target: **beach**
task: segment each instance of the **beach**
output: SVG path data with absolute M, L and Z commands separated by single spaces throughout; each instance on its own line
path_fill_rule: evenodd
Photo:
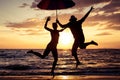
M 59 56 L 56 68 L 55 69 L 55 76 L 53 77 L 50 73 L 52 66 L 53 58 L 51 52 L 45 59 L 41 59 L 38 57 L 32 54 L 28 53 L 25 53 L 30 49 L 1 49 L 0 52 L 0 80 L 52 80 L 64 80 L 68 79 L 75 80 L 113 80 L 120 80 L 120 53 L 119 55 L 120 49 L 94 49 L 82 50 L 78 50 L 78 56 L 79 60 L 83 63 L 83 65 L 79 65 L 76 69 L 75 67 L 76 63 L 74 58 L 71 54 L 71 50 L 58 50 Z M 41 53 L 45 50 L 43 50 L 33 49 L 35 50 L 33 51 L 37 51 Z
M 0 80 L 120 80 L 120 76 L 88 76 L 90 75 L 86 76 L 88 75 L 78 76 L 74 76 L 64 75 L 66 76 L 62 75 L 56 76 L 55 77 L 49 76 L 42 76 L 38 75 L 34 75 L 32 76 L 0 76 Z

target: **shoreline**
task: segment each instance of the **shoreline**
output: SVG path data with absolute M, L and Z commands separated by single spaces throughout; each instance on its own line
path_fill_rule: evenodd
M 115 75 L 111 76 L 112 75 L 108 76 L 104 76 L 102 75 L 103 76 L 99 75 L 79 75 L 81 76 L 75 75 L 59 75 L 52 77 L 54 76 L 49 76 L 45 75 L 47 76 L 43 75 L 45 76 L 41 75 L 29 75 L 31 76 L 25 75 L 27 76 L 0 76 L 0 80 L 75 80 L 73 79 L 78 80 L 120 80 L 120 76 L 113 76 Z

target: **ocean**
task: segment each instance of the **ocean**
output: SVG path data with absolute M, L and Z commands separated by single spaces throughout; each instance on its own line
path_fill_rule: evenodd
M 111 76 L 120 76 L 120 49 L 88 49 L 82 50 L 80 49 L 76 52 L 78 52 L 78 56 L 79 60 L 83 63 L 83 65 L 79 65 L 77 69 L 76 66 L 76 62 L 74 58 L 71 54 L 71 50 L 64 50 L 60 49 L 62 50 L 58 50 L 58 60 L 57 65 L 55 69 L 55 75 L 94 75 Z M 0 76 L 17 76 L 34 75 L 50 75 L 51 67 L 52 69 L 53 58 L 51 53 L 44 59 L 42 59 L 38 57 L 33 54 L 29 53 L 26 52 L 31 49 L 0 49 Z M 44 50 L 40 49 L 33 49 L 33 51 L 36 51 L 41 53 L 42 54 Z

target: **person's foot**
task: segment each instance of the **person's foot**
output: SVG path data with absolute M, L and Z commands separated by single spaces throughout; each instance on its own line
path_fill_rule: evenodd
M 55 73 L 54 75 L 54 71 L 51 71 L 51 75 L 53 76 L 54 79 Z
M 98 46 L 98 43 L 92 40 L 91 43 L 92 44 Z
M 76 67 L 77 69 L 78 65 L 83 65 L 83 63 L 79 62 L 76 63 Z
M 33 50 L 29 50 L 29 51 L 26 52 L 28 53 L 33 53 Z

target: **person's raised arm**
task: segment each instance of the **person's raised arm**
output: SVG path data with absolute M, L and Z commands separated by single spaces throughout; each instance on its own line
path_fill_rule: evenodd
M 69 26 L 67 24 L 63 25 L 60 23 L 58 19 L 56 19 L 56 21 L 60 26 L 62 28 L 67 28 Z
M 51 31 L 51 29 L 47 27 L 48 21 L 50 21 L 50 17 L 48 17 L 45 23 L 44 28 L 49 31 Z
M 82 19 L 78 20 L 84 22 L 86 18 L 87 18 L 91 11 L 92 11 L 93 7 L 91 7 L 91 8 Z
M 66 29 L 64 28 L 60 30 L 57 31 L 61 32 Z

